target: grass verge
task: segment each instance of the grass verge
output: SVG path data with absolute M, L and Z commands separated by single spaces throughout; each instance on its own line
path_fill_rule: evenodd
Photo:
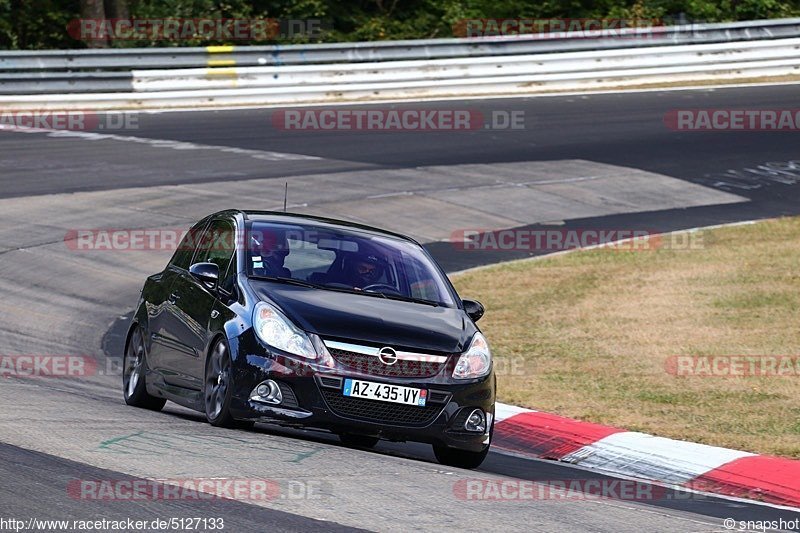
M 694 249 L 665 246 L 654 251 L 584 250 L 543 259 L 508 263 L 460 274 L 453 279 L 461 295 L 483 301 L 488 311 L 479 324 L 491 342 L 496 361 L 500 401 L 580 419 L 663 436 L 762 453 L 800 457 L 800 375 L 719 377 L 698 376 L 680 377 L 666 371 L 671 356 L 800 356 L 800 218 L 785 218 L 748 225 L 702 231 Z

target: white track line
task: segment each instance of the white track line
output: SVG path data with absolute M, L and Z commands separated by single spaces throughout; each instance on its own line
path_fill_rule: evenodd
M 607 95 L 635 93 L 693 91 L 711 92 L 720 89 L 731 89 L 744 88 L 800 85 L 800 81 L 788 82 L 762 82 L 714 85 L 632 89 L 615 89 L 591 91 L 557 92 L 548 93 L 464 96 L 433 97 L 409 99 L 384 99 L 365 101 L 325 102 L 326 103 L 255 105 L 188 108 L 152 109 L 144 110 L 125 110 L 125 112 L 151 114 L 179 112 L 229 111 L 255 109 L 292 108 L 354 106 L 362 106 L 388 104 L 397 104 L 421 102 L 454 101 L 468 101 L 543 98 L 554 97 L 583 97 L 595 95 Z
M 628 238 L 585 247 L 581 247 L 557 251 L 536 256 L 497 262 L 486 265 L 482 265 L 446 274 L 450 277 L 492 268 L 502 265 L 547 259 L 575 252 L 591 250 L 606 247 L 613 247 L 632 240 Z M 709 230 L 755 224 L 757 223 L 776 219 L 772 218 L 758 219 L 713 225 L 696 227 L 655 234 L 651 234 L 646 238 L 662 237 L 676 234 Z
M 0 131 L 34 134 L 46 134 L 50 137 L 59 138 L 74 138 L 92 141 L 110 140 L 115 141 L 142 144 L 155 148 L 163 148 L 181 151 L 191 151 L 195 150 L 214 151 L 239 155 L 261 160 L 272 161 L 322 160 L 322 158 L 308 155 L 248 149 L 216 145 L 209 145 L 182 141 L 146 138 L 139 137 L 66 130 L 58 130 L 39 128 L 19 128 L 0 125 Z

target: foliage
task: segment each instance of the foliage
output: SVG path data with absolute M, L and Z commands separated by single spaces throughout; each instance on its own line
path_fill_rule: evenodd
M 241 18 L 320 19 L 325 21 L 324 31 L 313 39 L 321 41 L 347 41 L 452 37 L 458 22 L 465 19 L 488 18 L 605 18 L 660 19 L 670 22 L 697 21 L 713 22 L 800 16 L 800 0 L 545 0 L 534 2 L 527 0 L 106 0 L 106 7 L 111 2 L 127 2 L 133 18 Z M 69 36 L 66 29 L 69 21 L 80 17 L 81 0 L 0 0 L 0 49 L 82 48 L 88 44 Z M 207 45 L 225 43 L 198 39 L 166 42 L 155 39 L 146 41 L 114 41 L 111 46 Z M 273 40 L 279 42 L 302 42 L 312 40 L 306 35 L 284 35 Z

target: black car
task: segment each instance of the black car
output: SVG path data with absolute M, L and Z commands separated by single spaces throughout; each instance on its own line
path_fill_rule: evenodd
M 158 410 L 169 400 L 204 413 L 212 426 L 247 426 L 258 421 L 333 431 L 346 445 L 372 447 L 381 439 L 432 443 L 437 459 L 446 465 L 476 468 L 488 454 L 493 430 L 496 382 L 489 345 L 475 324 L 485 311 L 479 302 L 460 299 L 448 279 L 424 248 L 411 238 L 366 226 L 323 218 L 282 213 L 232 210 L 216 213 L 200 221 L 185 235 L 165 270 L 146 279 L 127 337 L 124 364 L 124 397 L 128 405 Z

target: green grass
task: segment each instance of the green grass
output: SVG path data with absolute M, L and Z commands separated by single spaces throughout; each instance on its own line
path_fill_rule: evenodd
M 480 325 L 491 342 L 496 359 L 505 363 L 499 376 L 499 400 L 572 417 L 665 436 L 758 452 L 800 457 L 800 376 L 762 377 L 675 377 L 666 371 L 666 360 L 672 356 L 767 355 L 800 356 L 800 218 L 787 218 L 702 232 L 703 248 L 691 250 L 661 249 L 653 251 L 587 250 L 541 259 L 509 263 L 465 273 L 453 279 L 462 295 L 481 300 L 488 310 Z

